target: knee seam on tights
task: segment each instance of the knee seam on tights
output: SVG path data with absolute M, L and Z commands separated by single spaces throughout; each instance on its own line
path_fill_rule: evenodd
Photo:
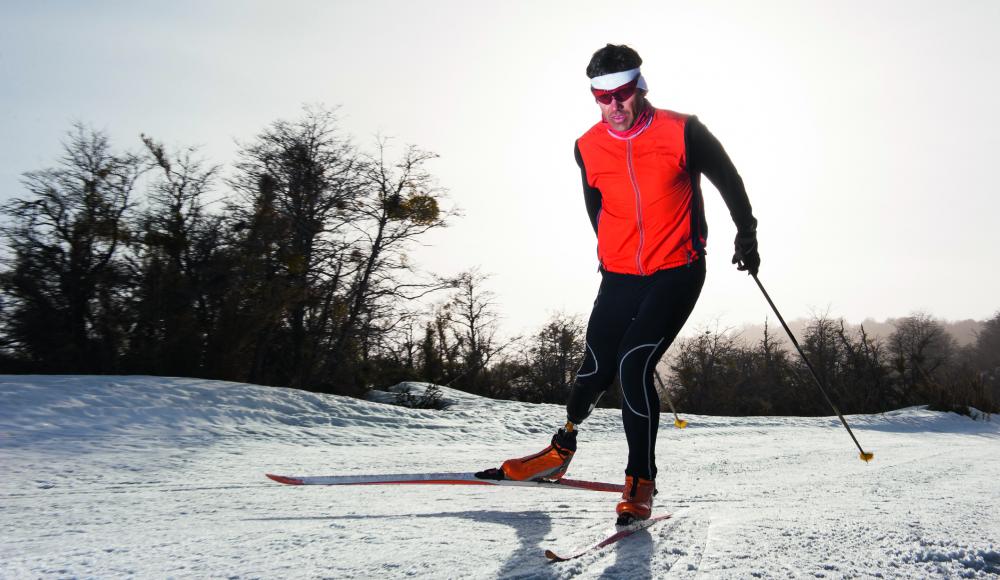
M 644 381 L 645 371 L 648 366 L 650 360 L 663 340 L 662 338 L 656 343 L 650 343 L 637 346 L 627 352 L 621 359 L 619 366 L 619 376 L 622 382 L 622 393 L 625 403 L 633 414 L 644 418 L 649 419 L 651 415 L 640 413 L 633 407 L 629 401 L 624 383 L 624 379 L 622 371 L 624 363 L 628 356 L 637 350 L 646 347 L 653 347 L 653 348 L 644 366 L 644 370 L 640 378 L 640 386 L 645 395 L 645 387 Z M 651 413 L 649 402 L 647 393 L 645 396 L 647 405 L 647 413 Z
M 598 373 L 599 367 L 599 362 L 592 348 L 588 342 L 586 342 L 586 350 L 590 355 L 593 358 L 595 367 L 593 371 L 588 373 L 580 373 L 586 363 L 586 356 L 580 368 L 577 373 L 577 378 L 589 377 Z

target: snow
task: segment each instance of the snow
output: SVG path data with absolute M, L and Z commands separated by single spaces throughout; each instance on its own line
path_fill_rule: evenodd
M 659 442 L 657 511 L 675 516 L 606 549 L 566 563 L 547 563 L 544 548 L 566 553 L 601 540 L 612 527 L 614 494 L 575 491 L 441 486 L 291 487 L 270 482 L 262 474 L 313 475 L 471 471 L 540 449 L 564 419 L 561 406 L 498 401 L 441 388 L 449 407 L 439 411 L 395 407 L 392 393 L 374 393 L 370 401 L 277 388 L 195 379 L 107 376 L 0 376 L 0 577 L 430 577 L 579 578 L 994 577 L 1000 574 L 1000 423 L 913 408 L 880 415 L 847 417 L 865 448 L 875 452 L 875 461 L 865 464 L 836 418 L 686 416 L 688 429 L 673 429 L 665 414 Z M 600 410 L 584 424 L 570 477 L 621 483 L 626 448 L 617 412 Z M 416 395 L 427 385 L 408 384 Z

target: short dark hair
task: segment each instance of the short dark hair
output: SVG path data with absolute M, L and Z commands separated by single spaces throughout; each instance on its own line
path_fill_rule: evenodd
M 643 61 L 635 50 L 625 45 L 614 45 L 610 43 L 594 53 L 586 70 L 586 75 L 590 78 L 638 68 Z

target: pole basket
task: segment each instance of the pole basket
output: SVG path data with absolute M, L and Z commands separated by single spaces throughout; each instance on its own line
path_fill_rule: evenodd
M 859 455 L 860 459 L 866 462 L 867 463 L 871 461 L 874 457 L 874 454 L 871 452 L 861 452 Z
M 674 422 L 674 426 L 679 429 L 683 429 L 687 427 L 688 423 L 686 420 L 681 419 L 677 418 Z

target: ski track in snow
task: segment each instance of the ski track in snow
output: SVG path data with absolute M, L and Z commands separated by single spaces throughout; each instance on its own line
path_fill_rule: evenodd
M 1000 575 L 1000 424 L 915 408 L 879 415 L 848 417 L 864 447 L 875 452 L 875 461 L 865 465 L 836 418 L 686 416 L 691 426 L 677 431 L 665 420 L 658 443 L 659 493 L 654 510 L 675 515 L 610 547 L 569 562 L 548 563 L 544 548 L 563 553 L 598 542 L 613 529 L 615 494 L 580 491 L 435 486 L 289 487 L 266 481 L 263 472 L 297 475 L 472 471 L 542 448 L 563 419 L 562 406 L 495 401 L 443 388 L 453 405 L 445 411 L 413 410 L 378 402 L 226 382 L 154 377 L 0 376 L 0 538 L 0 577 L 261 577 L 746 578 L 986 578 Z M 599 410 L 583 426 L 570 477 L 620 483 L 626 450 L 618 411 Z M 393 396 L 375 392 L 371 398 L 387 402 Z

